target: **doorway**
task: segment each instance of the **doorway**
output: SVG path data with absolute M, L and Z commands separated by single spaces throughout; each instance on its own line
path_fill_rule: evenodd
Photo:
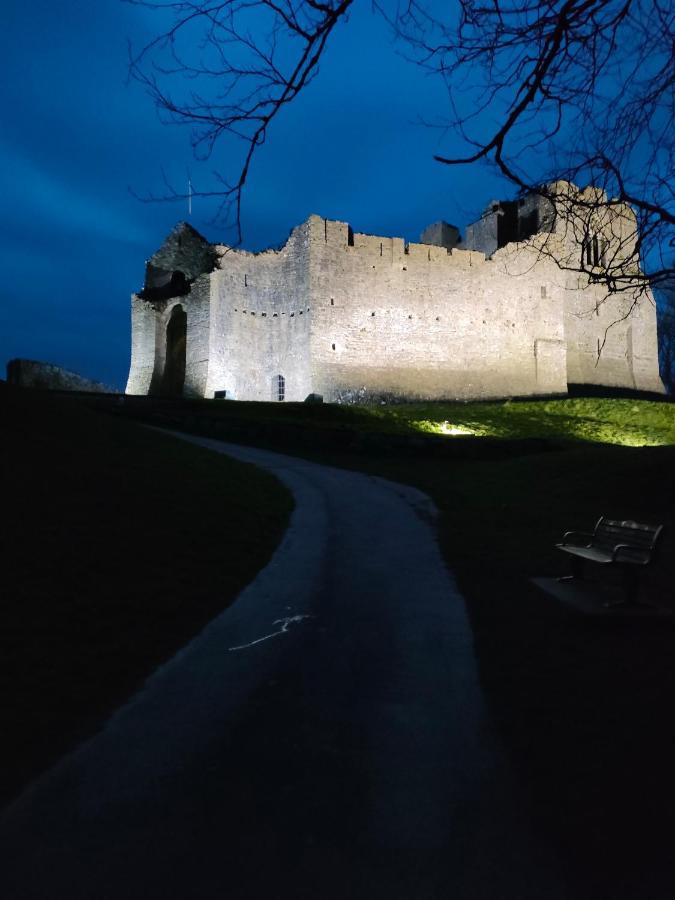
M 186 356 L 187 316 L 182 306 L 177 305 L 173 308 L 166 330 L 166 355 L 160 393 L 165 396 L 182 396 L 185 378 Z

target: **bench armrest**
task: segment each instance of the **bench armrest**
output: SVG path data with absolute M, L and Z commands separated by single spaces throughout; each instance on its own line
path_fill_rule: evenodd
M 583 546 L 590 546 L 593 538 L 593 534 L 584 532 L 574 531 L 568 531 L 563 535 L 562 544 L 564 546 L 572 542 L 569 538 L 583 538 L 587 541 Z
M 652 553 L 650 549 L 639 548 L 629 544 L 618 544 L 613 548 L 612 555 L 612 562 L 618 562 L 617 558 L 621 551 L 628 550 L 637 553 L 643 552 L 644 556 L 644 561 L 632 560 L 628 560 L 637 564 L 646 564 L 650 561 Z

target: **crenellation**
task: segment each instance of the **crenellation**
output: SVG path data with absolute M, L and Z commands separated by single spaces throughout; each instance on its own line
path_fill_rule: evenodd
M 556 261 L 581 250 L 574 224 L 561 229 L 559 212 L 538 196 L 491 206 L 481 227 L 470 230 L 461 248 L 458 229 L 440 221 L 424 231 L 422 243 L 356 232 L 347 224 L 312 215 L 292 232 L 282 248 L 255 253 L 215 244 L 207 256 L 202 238 L 189 234 L 193 247 L 216 264 L 208 272 L 180 271 L 181 252 L 173 233 L 154 259 L 162 261 L 165 277 L 153 303 L 136 294 L 132 299 L 132 363 L 127 391 L 141 393 L 166 390 L 168 362 L 180 352 L 184 353 L 184 393 L 209 397 L 217 390 L 234 399 L 278 400 L 278 375 L 284 378 L 286 400 L 302 400 L 312 392 L 340 402 L 356 398 L 470 398 L 565 393 L 571 381 L 661 389 L 656 360 L 655 315 L 648 302 L 640 303 L 629 321 L 616 325 L 631 297 L 601 297 L 600 288 L 562 270 Z M 624 209 L 620 215 L 597 221 L 598 234 L 606 236 L 607 244 L 627 236 L 629 223 Z M 476 234 L 488 234 L 493 222 L 494 238 L 514 233 L 518 239 L 491 248 L 477 246 Z M 174 336 L 183 315 L 187 324 L 183 350 Z M 510 221 L 498 230 L 500 210 Z M 181 294 L 165 296 L 173 287 Z M 539 230 L 528 234 L 535 220 Z

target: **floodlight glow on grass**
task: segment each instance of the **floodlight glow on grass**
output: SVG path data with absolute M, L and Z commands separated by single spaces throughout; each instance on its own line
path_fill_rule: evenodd
M 471 428 L 466 425 L 455 424 L 447 421 L 440 422 L 427 420 L 412 421 L 411 424 L 416 430 L 428 433 L 450 436 L 469 436 L 483 434 L 484 432 Z
M 472 435 L 476 433 L 473 430 L 463 426 L 451 424 L 446 421 L 440 424 L 440 429 L 441 433 L 449 435 Z

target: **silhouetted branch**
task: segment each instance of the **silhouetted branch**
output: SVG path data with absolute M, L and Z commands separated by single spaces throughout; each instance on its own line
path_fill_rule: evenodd
M 124 0 L 129 3 L 171 13 L 173 20 L 169 27 L 138 51 L 130 51 L 130 74 L 143 85 L 168 122 L 192 126 L 192 147 L 198 158 L 208 159 L 222 136 L 231 135 L 244 143 L 243 155 L 232 179 L 219 174 L 217 189 L 191 192 L 195 196 L 220 198 L 218 217 L 235 229 L 237 243 L 241 242 L 241 211 L 242 195 L 256 150 L 263 144 L 273 119 L 312 81 L 329 37 L 339 20 L 344 18 L 353 0 L 342 0 L 325 3 L 314 0 L 227 0 L 223 2 L 162 2 L 158 0 Z M 184 198 L 188 195 L 170 189 L 165 194 L 146 196 L 150 201 Z M 195 87 L 177 95 L 168 90 L 177 75 L 179 92 L 185 79 Z
M 460 0 L 445 6 L 422 0 L 393 4 L 388 0 L 374 0 L 375 7 L 389 24 L 405 57 L 441 78 L 447 87 L 451 113 L 445 124 L 454 152 L 435 156 L 442 165 L 462 165 L 489 162 L 523 194 L 535 191 L 551 202 L 583 249 L 594 245 L 603 229 L 613 230 L 613 218 L 623 224 L 605 255 L 577 253 L 558 263 L 614 293 L 640 285 L 645 291 L 669 278 L 675 234 L 674 158 L 675 9 L 664 0 Z M 220 198 L 219 214 L 236 228 L 237 241 L 241 240 L 241 201 L 257 148 L 262 145 L 274 120 L 314 79 L 324 50 L 339 20 L 346 20 L 352 0 L 231 0 L 225 2 L 126 0 L 171 15 L 171 25 L 130 58 L 131 75 L 143 84 L 169 122 L 191 125 L 195 154 L 206 159 L 226 134 L 244 143 L 241 158 L 218 177 L 217 189 L 193 193 Z M 597 190 L 569 192 L 569 184 L 592 184 Z M 170 200 L 185 195 L 169 191 Z

